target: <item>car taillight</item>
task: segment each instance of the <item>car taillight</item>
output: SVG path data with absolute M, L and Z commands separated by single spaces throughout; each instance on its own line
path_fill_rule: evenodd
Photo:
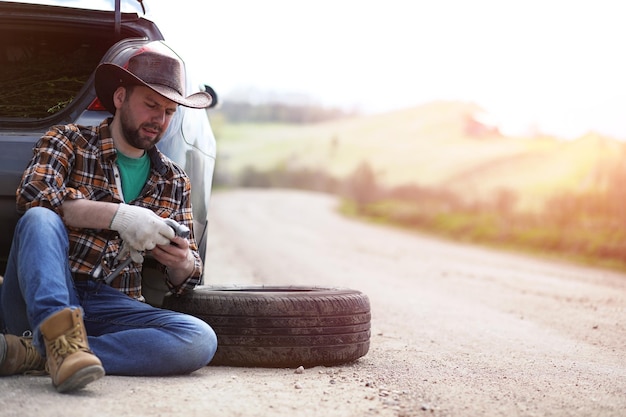
M 106 108 L 102 105 L 101 101 L 97 98 L 95 98 L 87 108 L 87 110 L 96 111 L 106 111 Z

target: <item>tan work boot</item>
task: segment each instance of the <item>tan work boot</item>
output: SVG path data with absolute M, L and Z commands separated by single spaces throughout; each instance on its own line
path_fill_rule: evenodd
M 0 376 L 4 376 L 28 373 L 44 373 L 46 361 L 37 351 L 32 343 L 32 338 L 28 337 L 20 337 L 9 334 L 0 334 Z
M 87 337 L 82 317 L 82 310 L 66 308 L 52 315 L 40 325 L 40 330 L 43 336 L 46 348 L 47 364 L 47 369 L 58 392 L 64 392 L 79 389 L 103 376 L 105 372 L 101 362 L 89 349 Z

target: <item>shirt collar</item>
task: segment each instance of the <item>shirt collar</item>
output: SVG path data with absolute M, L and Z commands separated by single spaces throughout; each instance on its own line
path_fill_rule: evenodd
M 101 151 L 104 159 L 105 160 L 115 159 L 117 153 L 115 147 L 110 128 L 110 123 L 112 122 L 112 118 L 107 118 L 100 123 L 99 128 L 99 134 Z

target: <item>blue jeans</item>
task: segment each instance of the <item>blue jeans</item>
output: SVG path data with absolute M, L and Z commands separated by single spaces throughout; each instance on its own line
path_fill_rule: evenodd
M 40 324 L 51 315 L 65 308 L 82 308 L 90 348 L 102 362 L 107 374 L 118 375 L 169 375 L 189 373 L 207 365 L 213 357 L 217 348 L 217 338 L 211 327 L 202 320 L 189 315 L 157 308 L 136 300 L 101 282 L 89 281 L 73 281 L 68 262 L 69 241 L 66 229 L 60 217 L 52 210 L 36 207 L 28 210 L 17 225 L 0 295 L 0 312 L 8 333 L 19 335 L 32 331 L 34 344 L 41 354 L 46 354 L 39 328 Z

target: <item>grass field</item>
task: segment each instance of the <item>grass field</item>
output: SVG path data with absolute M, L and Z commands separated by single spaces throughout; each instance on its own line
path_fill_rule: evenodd
M 374 170 L 378 181 L 383 185 L 415 184 L 449 189 L 468 197 L 483 198 L 502 188 L 517 193 L 520 203 L 531 206 L 560 191 L 588 191 L 603 185 L 608 167 L 621 162 L 624 154 L 624 145 L 620 142 L 591 133 L 576 140 L 566 141 L 552 137 L 537 135 L 533 137 L 504 137 L 496 134 L 470 135 L 466 132 L 468 118 L 481 110 L 472 104 L 453 102 L 435 102 L 426 105 L 399 111 L 311 125 L 231 124 L 220 124 L 215 128 L 218 144 L 218 170 L 235 175 L 247 167 L 263 170 L 279 167 L 308 168 L 323 170 L 339 178 L 346 178 L 361 162 L 368 162 Z

